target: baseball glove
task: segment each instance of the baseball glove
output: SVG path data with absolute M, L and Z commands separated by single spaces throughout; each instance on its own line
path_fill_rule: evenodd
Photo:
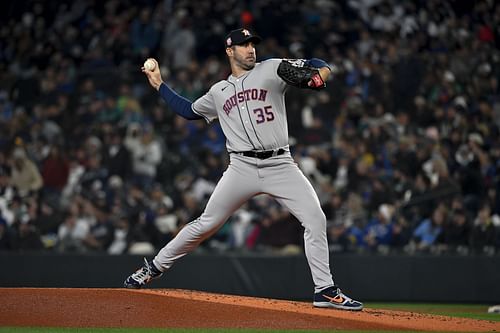
M 277 74 L 288 84 L 300 88 L 307 88 L 315 90 L 323 89 L 326 85 L 321 76 L 318 69 L 311 67 L 306 65 L 304 60 L 290 60 L 284 59 L 278 67 Z

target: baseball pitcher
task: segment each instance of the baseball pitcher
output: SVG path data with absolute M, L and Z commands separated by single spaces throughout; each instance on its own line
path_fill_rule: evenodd
M 188 224 L 150 261 L 144 260 L 144 265 L 125 280 L 124 286 L 128 288 L 140 288 L 170 268 L 175 261 L 189 253 L 204 240 L 214 234 L 241 205 L 257 194 L 265 193 L 273 197 L 296 217 L 305 229 L 304 236 L 305 252 L 315 286 L 313 305 L 317 307 L 327 307 L 348 310 L 362 310 L 363 304 L 348 297 L 334 284 L 329 265 L 329 254 L 326 232 L 326 219 L 312 186 L 293 160 L 289 151 L 287 122 L 284 97 L 288 86 L 317 90 L 323 89 L 330 72 L 328 65 L 322 60 L 313 58 L 309 60 L 270 59 L 256 64 L 255 45 L 261 41 L 260 37 L 245 29 L 230 31 L 225 40 L 225 49 L 231 68 L 231 74 L 227 79 L 215 83 L 206 94 L 192 103 L 176 93 L 162 81 L 158 63 L 153 59 L 148 59 L 149 64 L 142 68 L 152 87 L 156 89 L 174 112 L 189 120 L 203 119 L 208 122 L 218 119 L 226 138 L 226 145 L 230 158 L 230 163 L 211 196 L 201 216 Z

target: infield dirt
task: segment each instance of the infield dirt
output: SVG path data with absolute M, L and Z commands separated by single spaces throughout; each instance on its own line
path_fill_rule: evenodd
M 496 322 L 399 311 L 384 310 L 367 308 L 360 312 L 351 312 L 328 309 L 313 308 L 311 303 L 215 294 L 194 291 L 176 290 L 77 289 L 27 288 L 0 288 L 0 303 L 2 307 L 0 314 L 0 326 L 49 327 L 105 327 L 212 328 L 301 329 L 322 329 L 409 330 L 463 332 L 500 332 L 500 322 Z

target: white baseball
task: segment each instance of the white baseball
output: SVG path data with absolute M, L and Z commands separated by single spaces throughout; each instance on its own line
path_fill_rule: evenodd
M 149 71 L 153 71 L 155 69 L 156 65 L 155 61 L 151 59 L 147 59 L 144 63 L 144 68 Z

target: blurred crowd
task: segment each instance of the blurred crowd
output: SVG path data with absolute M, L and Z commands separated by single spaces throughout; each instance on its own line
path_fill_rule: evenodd
M 500 251 L 500 6 L 493 0 L 464 1 L 416 0 L 279 1 L 269 0 L 237 1 L 62 1 L 14 1 L 0 4 L 0 251 L 96 252 L 150 254 L 162 247 L 185 224 L 199 216 L 229 161 L 219 123 L 190 122 L 173 114 L 150 86 L 139 69 L 146 57 L 158 58 L 164 79 L 180 94 L 194 100 L 229 73 L 222 40 L 228 31 L 241 26 L 251 28 L 265 39 L 257 48 L 257 59 L 319 57 L 331 64 L 334 72 L 326 90 L 315 92 L 289 89 L 287 100 L 290 145 L 296 161 L 315 187 L 327 218 L 331 251 L 479 254 L 492 255 Z M 200 246 L 201 251 L 274 251 L 282 253 L 301 253 L 303 229 L 296 219 L 269 197 L 262 194 L 241 207 L 219 232 Z

